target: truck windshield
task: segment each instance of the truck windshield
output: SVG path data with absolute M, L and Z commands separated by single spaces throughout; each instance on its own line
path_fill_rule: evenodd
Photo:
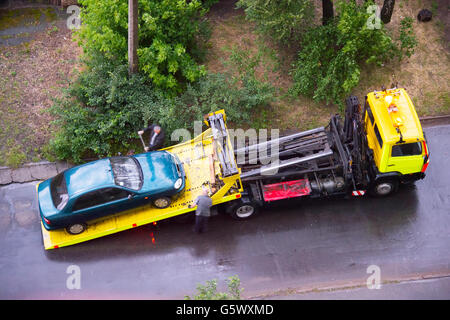
M 64 172 L 62 172 L 56 176 L 51 180 L 50 187 L 51 195 L 54 205 L 57 209 L 61 211 L 66 205 L 69 197 L 68 194 Z
M 142 175 L 142 171 L 138 162 L 138 161 L 131 157 L 115 157 L 110 159 L 111 166 L 113 171 L 114 179 L 116 185 L 134 190 L 139 190 L 142 186 L 143 180 Z
M 422 147 L 420 142 L 416 142 L 412 143 L 408 143 L 396 145 L 395 144 L 392 148 L 392 157 L 407 156 L 417 155 L 421 155 L 422 153 Z

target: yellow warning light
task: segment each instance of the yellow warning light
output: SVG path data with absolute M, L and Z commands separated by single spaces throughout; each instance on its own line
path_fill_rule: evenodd
M 390 95 L 386 95 L 384 99 L 386 103 L 388 106 L 392 103 L 393 97 Z
M 403 125 L 403 121 L 401 117 L 397 117 L 395 118 L 394 119 L 394 126 L 398 127 Z

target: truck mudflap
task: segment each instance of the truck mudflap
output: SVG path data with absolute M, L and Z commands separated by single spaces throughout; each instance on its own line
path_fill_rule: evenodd
M 266 202 L 297 197 L 305 196 L 311 194 L 311 188 L 308 179 L 302 179 L 298 180 L 295 180 L 278 183 L 273 184 L 263 185 L 263 195 Z

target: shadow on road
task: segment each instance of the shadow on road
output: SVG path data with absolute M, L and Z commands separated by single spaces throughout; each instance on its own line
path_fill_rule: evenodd
M 404 185 L 395 196 L 385 199 L 364 198 L 358 199 L 292 199 L 271 204 L 256 216 L 247 221 L 235 221 L 225 215 L 219 215 L 210 219 L 208 233 L 199 235 L 192 232 L 192 223 L 180 224 L 173 221 L 163 221 L 156 226 L 150 225 L 144 226 L 72 246 L 46 251 L 46 258 L 57 261 L 85 262 L 119 258 L 132 259 L 142 255 L 164 256 L 187 251 L 191 255 L 199 259 L 213 252 L 223 260 L 219 263 L 227 264 L 231 262 L 237 251 L 248 250 L 248 255 L 253 255 L 255 249 L 266 247 L 268 238 L 286 242 L 286 236 L 295 238 L 306 248 L 311 246 L 330 245 L 338 238 L 352 229 L 361 237 L 353 240 L 361 242 L 399 240 L 414 234 L 410 228 L 415 219 L 418 204 L 415 185 Z M 311 243 L 312 238 L 319 243 Z

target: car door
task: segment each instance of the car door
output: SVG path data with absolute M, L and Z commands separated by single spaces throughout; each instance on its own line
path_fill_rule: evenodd
M 395 171 L 399 172 L 403 174 L 408 174 L 420 172 L 422 168 L 424 161 L 422 155 L 423 151 L 421 142 L 413 142 L 411 143 L 405 143 L 401 144 L 393 145 L 391 151 L 391 155 L 388 161 L 388 167 L 389 171 Z
M 131 193 L 122 189 L 112 187 L 110 188 L 105 188 L 86 193 L 76 199 L 72 207 L 73 216 L 74 220 L 83 222 L 114 214 L 121 210 L 125 210 L 128 197 Z

